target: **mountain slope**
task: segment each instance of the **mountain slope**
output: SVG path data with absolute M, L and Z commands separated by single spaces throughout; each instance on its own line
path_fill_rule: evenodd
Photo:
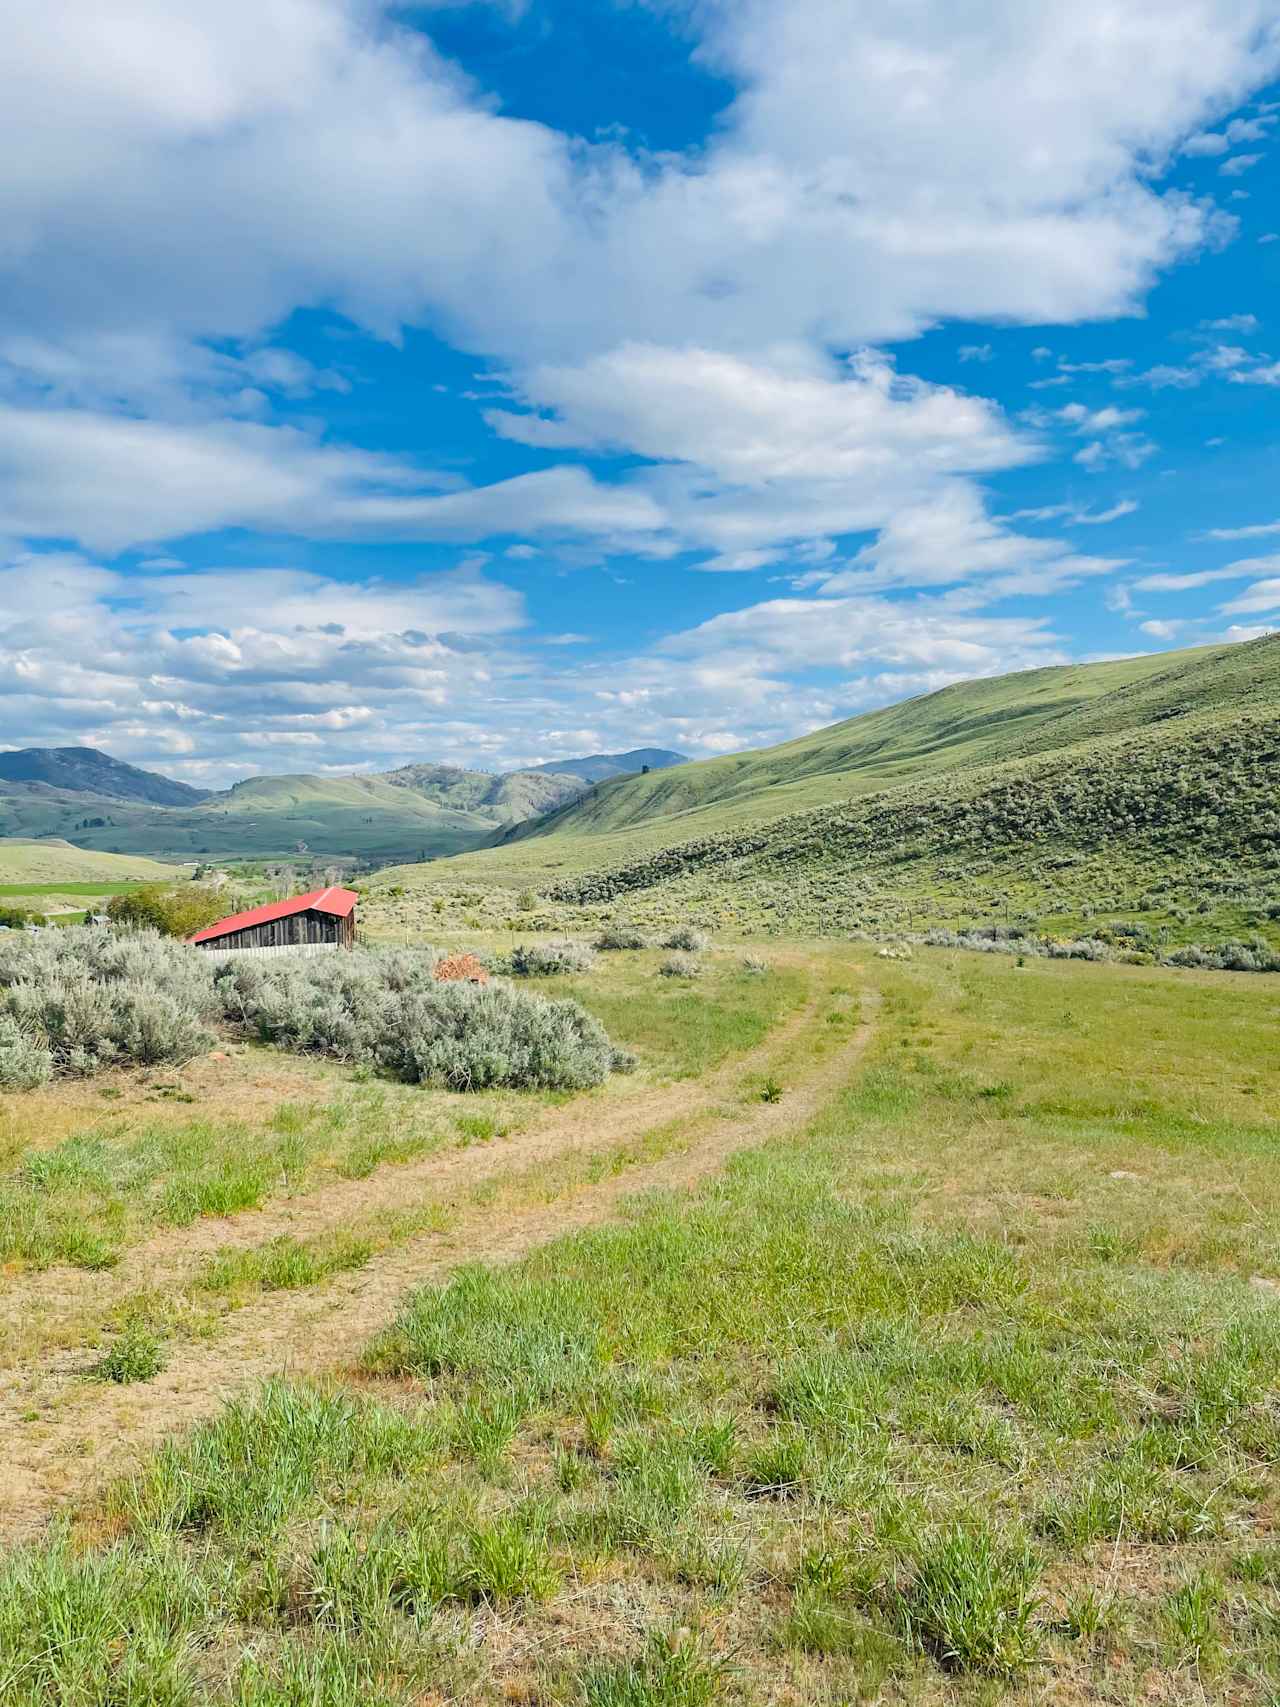
M 558 808 L 591 786 L 579 775 L 523 771 L 501 775 L 430 764 L 409 765 L 382 775 L 315 776 L 306 774 L 250 778 L 221 793 L 207 795 L 123 764 L 91 749 L 32 750 L 0 756 L 0 837 L 64 837 L 82 846 L 118 853 L 148 854 L 177 859 L 293 859 L 303 854 L 375 862 L 439 857 L 482 846 L 514 822 Z
M 627 778 L 606 784 L 553 818 L 518 827 L 514 836 L 577 836 L 639 831 L 651 846 L 663 839 L 705 833 L 720 824 L 749 822 L 912 780 L 1069 742 L 1111 727 L 1126 727 L 1150 714 L 1142 692 L 1171 674 L 1213 677 L 1240 647 L 1221 647 L 1086 665 L 1056 667 L 958 683 L 931 694 L 843 721 L 777 747 L 684 765 L 677 772 Z M 1129 708 L 1100 714 L 1103 702 Z
M 196 789 L 153 772 L 139 769 L 92 748 L 34 748 L 0 752 L 0 782 L 42 785 L 68 792 L 88 794 L 99 798 L 163 806 L 193 805 L 208 797 L 208 791 Z
M 1088 936 L 1101 909 L 1189 942 L 1258 931 L 1280 942 L 1280 635 L 1252 643 L 972 682 L 858 718 L 768 751 L 687 767 L 672 777 L 631 778 L 605 784 L 562 812 L 509 834 L 501 845 L 432 867 L 385 874 L 404 894 L 464 893 L 469 916 L 510 914 L 513 887 L 540 888 L 551 927 L 581 927 L 617 910 L 660 925 L 696 919 L 714 929 L 836 934 L 1033 918 L 1047 929 Z
M 512 823 L 556 809 L 576 798 L 588 786 L 578 774 L 553 775 L 531 770 L 494 774 L 435 764 L 413 764 L 382 774 L 380 779 L 395 787 L 409 789 L 439 804 L 487 815 L 495 825 Z

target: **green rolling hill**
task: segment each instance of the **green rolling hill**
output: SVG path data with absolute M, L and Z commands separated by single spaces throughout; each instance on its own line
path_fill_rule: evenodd
M 510 913 L 512 888 L 534 887 L 549 920 L 568 926 L 613 910 L 672 923 L 693 916 L 712 926 L 800 932 L 911 929 L 1026 917 L 1058 931 L 1087 931 L 1099 911 L 1153 923 L 1185 941 L 1253 929 L 1275 940 L 1280 908 L 1280 635 L 1247 643 L 969 681 L 832 726 L 772 749 L 601 784 L 564 809 L 506 832 L 499 845 L 436 865 L 382 874 L 380 883 L 405 893 L 458 894 L 470 918 Z
M 434 858 L 481 846 L 513 823 L 574 801 L 589 785 L 588 779 L 566 769 L 526 770 L 497 775 L 436 764 L 417 764 L 375 775 L 320 776 L 307 774 L 251 778 L 219 793 L 207 793 L 122 763 L 92 749 L 31 749 L 0 753 L 0 837 L 67 840 L 85 849 L 186 861 L 289 860 L 312 856 L 377 864 L 397 860 Z M 641 756 L 594 755 L 587 767 L 610 766 L 612 774 L 633 760 L 639 771 Z

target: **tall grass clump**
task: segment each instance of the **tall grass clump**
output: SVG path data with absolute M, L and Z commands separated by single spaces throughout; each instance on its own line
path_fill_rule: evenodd
M 207 1025 L 217 1012 L 211 967 L 186 947 L 152 933 L 118 934 L 88 926 L 37 935 L 7 935 L 0 942 L 0 1082 L 15 1088 L 31 1087 L 55 1075 L 87 1075 L 114 1064 L 178 1064 L 208 1048 L 214 1039 Z
M 430 951 L 388 954 L 359 951 L 318 960 L 229 960 L 218 972 L 217 985 L 226 1015 L 278 1047 L 372 1065 L 405 1080 L 462 1091 L 501 1088 L 564 1090 L 591 1087 L 629 1064 L 629 1058 L 614 1049 L 600 1023 L 572 1000 L 551 1001 L 502 985 L 436 980 L 436 956 Z

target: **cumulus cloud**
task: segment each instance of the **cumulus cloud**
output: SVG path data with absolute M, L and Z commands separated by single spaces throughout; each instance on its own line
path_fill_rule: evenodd
M 0 337 L 0 534 L 114 552 L 229 527 L 334 539 L 487 540 L 657 558 L 693 551 L 709 569 L 785 562 L 814 595 L 756 606 L 651 656 L 549 679 L 511 647 L 520 611 L 473 572 L 451 584 L 456 621 L 437 608 L 437 592 L 153 572 L 123 588 L 108 569 L 51 552 L 6 580 L 0 688 L 37 737 L 41 704 L 86 733 L 153 729 L 194 764 L 236 762 L 238 739 L 284 750 L 383 751 L 394 726 L 443 751 L 510 754 L 532 724 L 606 738 L 613 729 L 713 751 L 836 715 L 849 694 L 1056 655 L 1038 621 L 977 615 L 982 600 L 1054 589 L 1116 567 L 993 520 L 978 481 L 1046 453 L 984 400 L 901 376 L 875 355 L 838 365 L 828 354 L 911 337 L 942 320 L 1044 324 L 1133 312 L 1161 268 L 1236 228 L 1207 202 L 1159 187 L 1161 167 L 1280 66 L 1280 32 L 1270 0 L 1080 0 L 1074 7 L 957 7 L 949 0 L 674 0 L 698 57 L 735 92 L 705 146 L 651 157 L 617 137 L 591 144 L 503 111 L 454 66 L 384 0 L 50 1 L 27 16 L 0 63 L 0 319 L 16 332 Z M 495 431 L 532 452 L 532 470 L 482 484 L 278 424 L 277 403 L 338 396 L 353 376 L 297 356 L 277 330 L 308 307 L 334 312 L 389 340 L 418 325 L 505 368 L 504 394 L 486 399 Z M 1061 420 L 1085 437 L 1084 464 L 1134 466 L 1150 449 L 1114 413 L 1104 426 Z M 818 652 L 846 685 L 788 686 L 800 640 L 836 626 Z M 896 604 L 885 589 L 960 587 L 970 607 Z M 64 578 L 60 617 L 19 589 L 47 572 Z M 626 455 L 624 471 L 592 475 L 576 456 Z M 860 532 L 876 536 L 845 561 L 830 542 Z M 1259 139 L 1225 128 L 1224 169 L 1242 170 L 1229 148 Z M 129 680 L 137 684 L 146 716 L 125 716 Z M 254 617 L 228 627 L 215 605 Z
M 701 55 L 740 90 L 710 146 L 696 156 L 641 160 L 616 143 L 586 148 L 549 128 L 498 113 L 465 78 L 376 0 L 135 1 L 107 13 L 89 0 L 56 0 L 27 19 L 0 66 L 0 135 L 8 131 L 0 204 L 7 317 L 53 339 L 141 329 L 188 337 L 251 337 L 299 305 L 332 304 L 380 332 L 426 317 L 467 346 L 520 359 L 575 359 L 629 336 L 751 347 L 813 333 L 846 343 L 906 336 L 940 315 L 1033 320 L 1076 319 L 1130 308 L 1155 271 L 1210 232 L 1205 208 L 1152 188 L 1146 163 L 1276 67 L 1278 35 L 1266 0 L 1140 0 L 1118 16 L 1107 0 L 962 17 L 946 0 L 928 0 L 908 18 L 890 1 L 709 0 L 691 15 Z

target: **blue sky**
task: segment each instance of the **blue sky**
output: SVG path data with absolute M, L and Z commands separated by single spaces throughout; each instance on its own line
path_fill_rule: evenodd
M 0 73 L 0 551 L 0 745 L 89 744 L 209 785 L 260 771 L 375 769 L 419 758 L 504 768 L 585 751 L 666 744 L 700 757 L 773 741 L 964 676 L 1250 636 L 1280 619 L 1279 24 L 1272 0 L 1079 0 L 1070 9 L 996 0 L 512 0 L 395 7 L 364 0 L 61 0 L 29 20 Z

